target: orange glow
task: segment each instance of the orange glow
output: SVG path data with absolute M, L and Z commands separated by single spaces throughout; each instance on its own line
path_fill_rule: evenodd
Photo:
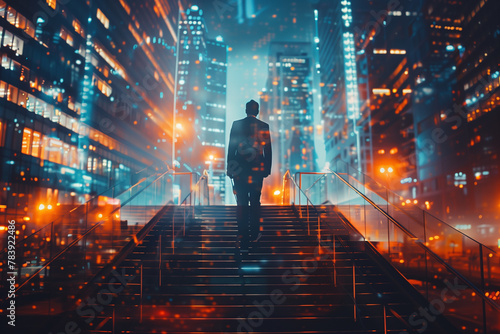
M 40 204 L 38 208 L 40 210 L 44 210 L 45 209 L 45 205 L 44 204 Z
M 383 168 L 380 168 L 380 173 L 385 173 L 385 168 L 381 167 Z
M 26 221 L 30 221 L 30 217 L 26 216 L 22 218 L 24 219 L 22 220 Z
M 281 193 L 281 191 L 279 190 L 275 190 L 274 193 L 275 196 L 279 196 Z
M 198 86 L 194 86 L 193 89 L 194 91 L 198 91 L 199 89 L 199 87 Z
M 51 210 L 52 209 L 52 205 L 49 204 L 47 207 L 48 210 Z
M 100 219 L 104 216 L 100 213 L 98 215 L 99 220 Z
M 6 226 L 0 226 L 0 231 L 4 231 L 8 229 L 7 228 Z
M 177 129 L 179 130 L 183 130 L 183 125 L 181 123 L 177 123 L 176 126 Z

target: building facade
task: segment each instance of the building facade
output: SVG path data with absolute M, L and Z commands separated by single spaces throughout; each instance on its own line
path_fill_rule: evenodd
M 227 69 L 227 46 L 220 35 L 214 40 L 208 38 L 208 31 L 203 14 L 203 9 L 194 5 L 180 13 L 177 79 L 176 84 L 175 120 L 176 126 L 175 157 L 177 167 L 182 171 L 202 173 L 205 169 L 209 172 L 218 198 L 223 201 L 225 190 L 225 133 L 226 111 Z
M 266 86 L 261 97 L 261 112 L 264 119 L 270 123 L 274 157 L 272 175 L 268 183 L 279 190 L 282 177 L 288 169 L 293 173 L 298 172 L 311 172 L 317 170 L 317 157 L 314 144 L 314 115 L 312 91 L 313 87 L 313 68 L 312 47 L 311 43 L 303 42 L 272 42 L 270 46 L 269 61 L 269 72 Z

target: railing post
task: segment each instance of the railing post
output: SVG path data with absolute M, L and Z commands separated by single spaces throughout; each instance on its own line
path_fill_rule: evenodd
M 387 306 L 383 305 L 383 322 L 384 334 L 387 334 L 387 328 L 386 307 Z
M 143 264 L 141 264 L 140 269 L 140 323 L 142 323 L 143 319 Z
M 162 238 L 161 231 L 160 229 L 159 242 L 159 268 L 158 266 L 159 274 L 159 285 L 161 288 L 162 284 Z
M 317 228 L 318 230 L 317 229 L 318 244 L 322 243 L 321 242 L 321 224 L 320 217 L 318 214 L 317 221 L 318 225 Z
M 115 313 L 116 305 L 113 307 L 112 320 L 112 333 L 115 334 L 115 327 L 116 321 L 116 317 Z
M 484 294 L 485 292 L 485 286 L 484 267 L 483 250 L 483 246 L 484 245 L 480 244 L 479 253 L 480 258 L 480 262 L 481 272 L 480 270 L 481 276 L 481 289 Z M 487 334 L 487 328 L 486 309 L 486 303 L 484 298 L 482 298 L 483 319 L 483 334 Z
M 426 281 L 425 279 L 426 293 L 426 297 L 428 301 L 429 299 L 429 283 L 428 270 L 427 251 L 424 251 L 425 269 L 425 273 Z M 426 220 L 425 211 L 423 211 L 423 218 L 424 238 L 424 245 L 427 245 L 426 226 Z
M 337 287 L 337 282 L 336 265 L 336 246 L 335 235 L 332 235 L 333 243 L 333 264 L 334 282 L 334 287 Z
M 172 241 L 171 239 L 172 254 L 174 254 L 175 242 L 175 217 L 177 210 L 177 208 L 176 208 L 173 213 L 172 226 Z
M 302 189 L 302 175 L 303 174 L 299 173 L 299 189 Z M 301 206 L 301 194 L 299 191 L 299 209 Z
M 357 312 L 356 293 L 356 288 L 355 269 L 355 265 L 353 261 L 352 269 L 353 281 L 352 279 L 353 287 L 353 296 L 354 304 L 353 308 L 354 321 L 357 322 Z

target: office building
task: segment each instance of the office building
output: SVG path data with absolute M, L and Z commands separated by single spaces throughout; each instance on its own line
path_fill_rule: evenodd
M 59 2 L 48 0 L 44 1 L 0 1 L 0 28 L 2 65 L 0 71 L 0 150 L 3 162 L 0 168 L 2 186 L 0 203 L 9 212 L 13 210 L 30 218 L 42 208 L 81 202 L 91 194 L 99 193 L 117 183 L 117 191 L 129 187 L 137 172 L 149 166 L 164 167 L 171 162 L 172 122 L 176 33 L 174 29 L 178 14 L 177 5 L 166 1 L 131 2 L 124 0 L 109 2 L 83 2 L 79 1 Z

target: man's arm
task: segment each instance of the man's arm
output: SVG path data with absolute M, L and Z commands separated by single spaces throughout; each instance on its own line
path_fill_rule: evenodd
M 270 134 L 269 125 L 266 124 L 265 130 L 264 133 L 264 143 L 265 141 L 264 150 L 264 173 L 265 177 L 266 177 L 271 174 L 272 160 L 272 151 Z
M 235 168 L 234 164 L 237 163 L 235 159 L 235 155 L 238 145 L 238 141 L 237 136 L 238 136 L 235 129 L 235 124 L 233 121 L 233 124 L 231 128 L 229 142 L 228 146 L 227 165 L 227 169 L 226 174 L 231 178 L 233 178 L 235 173 Z

